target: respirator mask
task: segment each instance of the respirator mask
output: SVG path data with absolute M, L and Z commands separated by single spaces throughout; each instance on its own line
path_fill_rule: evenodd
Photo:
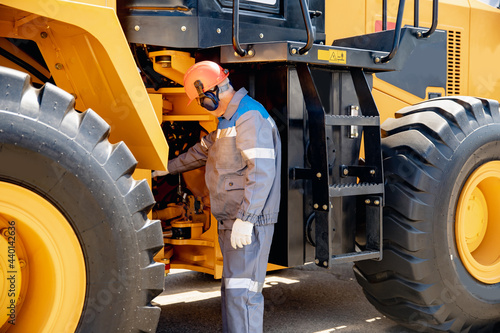
M 200 105 L 204 108 L 209 111 L 214 111 L 218 108 L 219 104 L 219 89 L 217 85 L 212 89 L 208 91 L 204 92 L 203 89 L 203 83 L 199 80 L 194 81 L 194 85 L 198 93 L 198 101 Z
M 219 93 L 228 90 L 230 85 L 229 83 L 221 87 L 217 85 L 212 89 L 205 92 L 203 90 L 203 83 L 199 80 L 194 81 L 194 85 L 198 93 L 198 99 L 199 105 L 209 111 L 214 111 L 218 108 L 219 104 Z

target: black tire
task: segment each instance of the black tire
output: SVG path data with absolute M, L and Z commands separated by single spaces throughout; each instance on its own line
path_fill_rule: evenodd
M 404 325 L 419 331 L 460 332 L 498 332 L 500 317 L 500 283 L 483 283 L 470 274 L 459 255 L 455 233 L 455 215 L 462 188 L 471 174 L 487 162 L 500 160 L 500 117 L 498 101 L 466 97 L 450 97 L 427 101 L 401 110 L 397 113 L 397 119 L 390 119 L 382 125 L 386 199 L 384 211 L 384 249 L 382 261 L 364 261 L 356 263 L 354 270 L 367 298 L 380 312 Z
M 153 256 L 163 245 L 160 221 L 149 221 L 147 215 L 154 203 L 147 181 L 136 182 L 131 176 L 136 167 L 136 160 L 123 142 L 112 144 L 107 140 L 110 128 L 92 109 L 82 113 L 74 111 L 74 97 L 49 83 L 39 90 L 31 86 L 29 75 L 6 68 L 0 68 L 0 181 L 21 186 L 42 196 L 61 212 L 74 230 L 83 251 L 86 274 L 85 301 L 77 328 L 77 332 L 148 332 L 155 331 L 160 315 L 160 309 L 151 305 L 150 301 L 164 289 L 164 265 L 153 261 Z

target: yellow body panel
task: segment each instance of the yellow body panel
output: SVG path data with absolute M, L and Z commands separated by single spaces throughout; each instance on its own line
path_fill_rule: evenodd
M 363 34 L 365 33 L 365 27 L 364 22 L 366 15 L 366 6 L 365 1 L 353 1 L 332 0 L 328 1 L 325 1 L 325 12 L 326 16 L 325 21 L 326 45 L 331 45 L 334 40 Z
M 377 104 L 382 122 L 391 117 L 399 110 L 404 107 L 415 104 L 422 101 L 422 99 L 375 77 L 374 77 L 372 93 Z
M 500 84 L 499 80 L 500 74 L 498 63 L 500 56 L 500 37 L 497 32 L 500 27 L 500 9 L 489 6 L 476 0 L 471 0 L 471 12 L 470 19 L 471 23 L 470 38 L 470 60 L 469 65 L 471 74 L 468 78 L 468 95 L 484 97 L 489 98 L 500 99 Z
M 131 150 L 142 168 L 157 169 L 165 169 L 168 155 L 168 147 L 158 122 L 155 112 L 138 71 L 114 8 L 114 3 L 109 2 L 110 7 L 99 6 L 94 3 L 105 3 L 105 1 L 91 1 L 90 4 L 55 0 L 27 1 L 6 0 L 1 3 L 9 7 L 0 7 L 0 36 L 33 40 L 38 44 L 57 85 L 76 96 L 76 107 L 80 110 L 91 108 L 100 114 L 112 127 L 110 142 L 124 141 Z

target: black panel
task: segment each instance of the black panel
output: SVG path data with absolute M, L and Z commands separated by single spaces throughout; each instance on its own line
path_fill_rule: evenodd
M 118 2 L 118 12 L 125 33 L 129 42 L 172 47 L 177 48 L 206 48 L 216 46 L 232 44 L 232 1 L 224 0 L 127 0 Z M 300 41 L 307 41 L 307 36 L 299 1 L 285 0 L 276 0 L 276 5 L 271 5 L 248 1 L 240 1 L 240 43 L 254 43 L 289 40 Z M 311 19 L 316 33 L 315 38 L 317 42 L 324 41 L 324 15 Z M 324 0 L 309 0 L 309 10 L 324 12 Z
M 445 31 L 436 30 L 430 37 L 417 43 L 413 52 L 409 55 L 404 67 L 400 71 L 387 73 L 380 73 L 376 74 L 377 77 L 404 90 L 421 98 L 426 99 L 426 88 L 430 86 L 446 88 L 447 72 L 447 36 Z

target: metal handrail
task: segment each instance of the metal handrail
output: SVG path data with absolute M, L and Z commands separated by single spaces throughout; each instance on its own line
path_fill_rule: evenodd
M 299 48 L 298 54 L 302 55 L 306 53 L 312 48 L 314 41 L 314 36 L 311 19 L 310 17 L 309 10 L 307 4 L 304 0 L 300 0 L 300 3 L 306 29 L 307 33 L 307 42 L 305 46 L 300 49 Z
M 387 30 L 387 0 L 383 0 L 382 17 L 382 29 L 383 31 Z
M 415 0 L 414 3 L 414 27 L 419 27 L 419 8 L 420 8 L 419 4 L 419 0 Z
M 247 55 L 247 51 L 241 48 L 239 41 L 239 0 L 233 0 L 233 8 L 232 29 L 232 40 L 233 48 L 237 54 L 243 57 Z
M 438 7 L 439 1 L 437 0 L 433 0 L 433 13 L 432 24 L 429 30 L 426 32 L 422 34 L 422 38 L 427 38 L 431 35 L 433 34 L 437 27 L 438 21 Z
M 379 60 L 383 63 L 387 62 L 394 58 L 398 50 L 400 41 L 402 23 L 405 4 L 405 0 L 400 0 L 398 10 L 396 25 L 394 33 L 394 36 L 392 49 L 388 55 L 384 57 L 383 57 Z

